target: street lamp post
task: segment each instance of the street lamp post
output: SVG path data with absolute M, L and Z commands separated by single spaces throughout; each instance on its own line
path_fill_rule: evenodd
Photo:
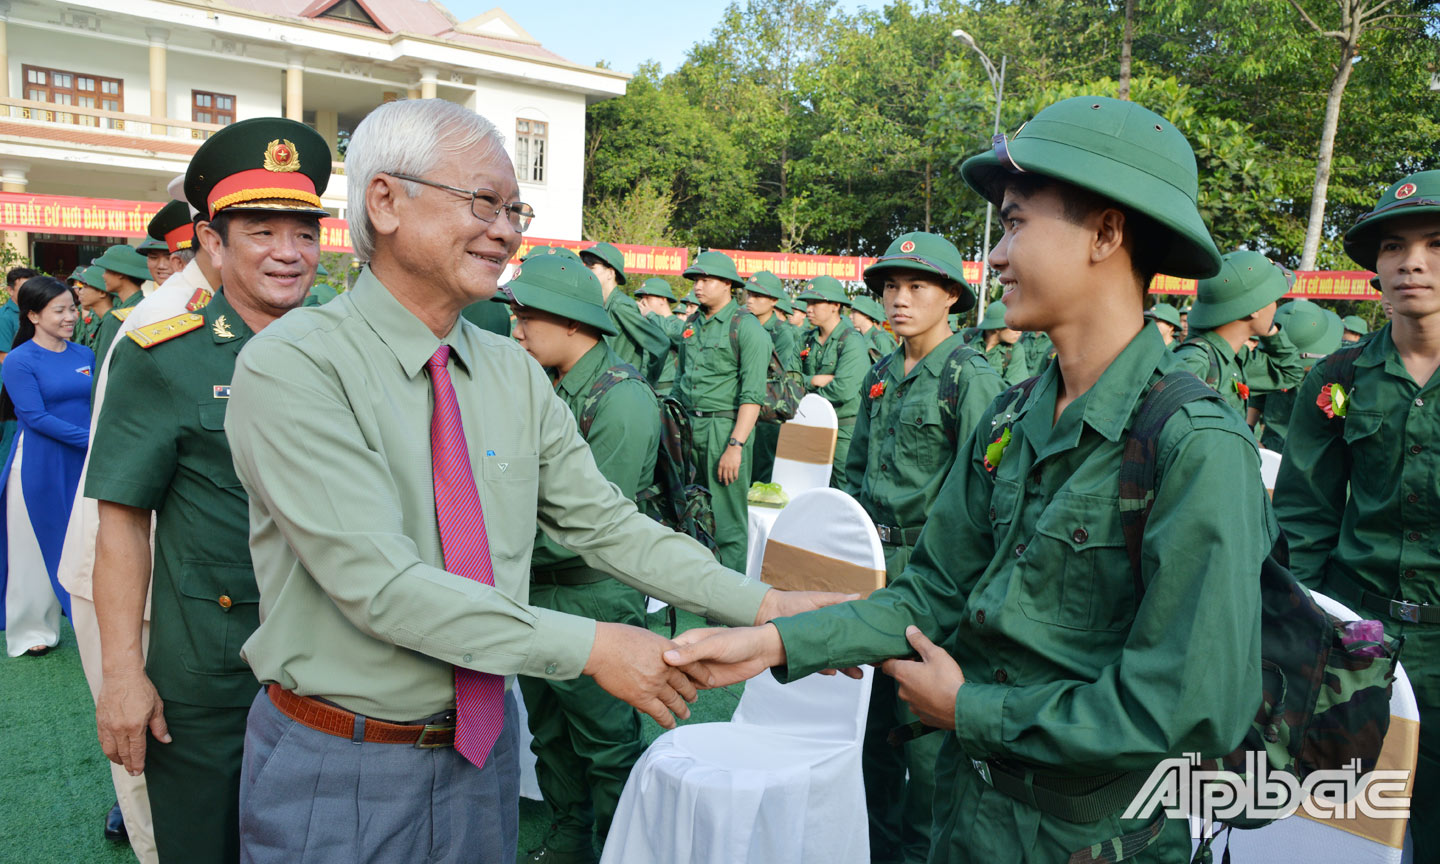
M 980 59 L 991 84 L 995 100 L 995 110 L 992 137 L 999 134 L 1000 114 L 1002 102 L 1007 55 L 1003 55 L 998 71 L 992 61 L 980 48 L 972 36 L 962 29 L 952 30 L 952 36 L 961 40 L 977 53 Z M 993 205 L 987 198 L 985 226 L 982 253 L 980 257 L 981 272 L 977 303 L 976 322 L 978 326 L 984 315 L 988 285 L 988 256 L 990 248 L 990 234 L 993 215 Z

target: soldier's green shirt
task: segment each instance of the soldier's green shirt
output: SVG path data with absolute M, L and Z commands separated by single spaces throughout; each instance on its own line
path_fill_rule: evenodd
M 865 334 L 868 346 L 874 352 L 874 356 L 881 358 L 885 357 L 892 353 L 898 346 L 896 339 L 881 326 L 877 325 L 872 327 Z
M 503 336 L 510 336 L 512 331 L 512 322 L 510 318 L 510 309 L 508 304 L 493 299 L 478 301 L 463 308 L 460 313 L 462 317 L 484 330 Z
M 1261 447 L 1280 453 L 1284 453 L 1289 424 L 1289 419 L 1295 404 L 1296 389 L 1292 388 L 1286 390 L 1256 395 L 1249 401 L 1249 406 L 1258 408 L 1261 413 L 1261 421 L 1263 425 L 1260 441 Z
M 1138 604 L 1121 526 L 1118 476 L 1126 432 L 1150 384 L 1179 367 L 1154 328 L 1146 327 L 1052 426 L 1059 381 L 1057 364 L 1050 364 L 1015 417 L 1011 439 L 992 475 L 985 467 L 986 451 L 1002 422 L 993 404 L 955 459 L 904 574 L 869 598 L 777 621 L 789 665 L 775 670 L 781 679 L 912 654 L 904 630 L 912 623 L 953 656 L 965 674 L 938 765 L 967 771 L 969 759 L 1009 758 L 1038 770 L 1076 775 L 1143 770 L 1188 751 L 1212 757 L 1231 752 L 1251 725 L 1260 684 L 1260 627 L 1258 571 L 1277 534 L 1250 431 L 1227 409 L 1210 401 L 1187 404 L 1169 420 L 1157 441 L 1157 490 L 1142 546 L 1141 575 L 1148 588 Z M 941 783 L 934 806 L 938 826 L 957 805 L 954 787 Z
M 1025 333 L 1021 340 L 1021 344 L 1025 347 L 1027 368 L 1033 376 L 1053 357 L 1055 349 L 1052 342 L 1046 333 L 1030 331 Z
M 242 649 L 257 677 L 366 715 L 396 719 L 423 717 L 454 706 L 454 665 L 500 674 L 567 679 L 579 676 L 593 645 L 594 621 L 528 605 L 531 557 L 537 527 L 598 568 L 651 596 L 727 623 L 752 623 L 766 586 L 720 566 L 703 546 L 643 515 L 600 473 L 571 413 L 540 366 L 513 340 L 483 331 L 462 319 L 440 340 L 366 269 L 349 291 L 325 306 L 293 310 L 252 339 L 237 364 L 227 428 L 237 474 L 250 494 L 251 554 L 261 595 L 262 623 Z M 437 525 L 430 441 L 433 389 L 425 366 L 442 343 L 453 347 L 449 371 L 462 419 L 494 567 L 495 587 L 446 572 Z
M 1322 387 L 1335 379 L 1329 368 L 1332 356 L 1317 362 L 1296 393 L 1284 457 L 1274 493 L 1275 508 L 1290 545 L 1290 567 L 1301 581 L 1348 604 L 1354 603 L 1357 587 L 1388 598 L 1440 605 L 1440 548 L 1436 539 L 1440 518 L 1440 497 L 1436 493 L 1440 460 L 1440 374 L 1433 375 L 1424 387 L 1418 386 L 1403 365 L 1387 324 L 1362 350 L 1356 359 L 1347 415 L 1328 419 L 1316 402 Z
M 1243 418 L 1247 402 L 1242 398 L 1239 385 L 1244 384 L 1252 395 L 1282 390 L 1299 385 L 1304 376 L 1304 365 L 1298 351 L 1282 327 L 1275 334 L 1259 337 L 1259 349 L 1253 351 L 1247 347 L 1238 352 L 1212 330 L 1192 333 L 1190 339 L 1173 350 L 1182 365 L 1215 389 Z M 1218 380 L 1212 377 L 1212 356 L 1218 367 Z
M 105 356 L 113 342 L 123 322 L 123 316 L 129 313 L 114 314 L 118 310 L 130 309 L 138 305 L 144 298 L 143 292 L 136 290 L 128 299 L 116 302 L 110 311 L 105 314 L 96 329 L 92 347 L 95 352 L 98 366 L 103 366 Z
M 858 415 L 861 395 L 861 384 L 870 365 L 867 341 L 844 315 L 822 345 L 818 328 L 811 329 L 804 336 L 801 353 L 801 368 L 807 391 L 820 395 L 833 405 L 838 418 L 852 418 Z M 817 375 L 834 375 L 832 382 L 818 388 L 811 387 L 810 380 Z
M 662 328 L 642 313 L 633 298 L 617 287 L 604 302 L 604 308 L 619 330 L 619 335 L 605 337 L 608 344 L 623 361 L 633 366 L 648 378 L 657 378 L 662 359 L 668 357 L 670 342 Z
M 765 400 L 766 377 L 772 344 L 766 331 L 754 316 L 744 311 L 732 300 L 707 319 L 703 310 L 685 320 L 682 328 L 677 378 L 671 393 L 684 405 L 697 411 L 733 411 L 743 404 L 763 405 Z M 738 315 L 740 319 L 738 326 L 739 358 L 730 338 L 731 320 Z
M 666 396 L 672 392 L 678 371 L 678 346 L 684 326 L 684 319 L 677 315 L 663 316 L 650 312 L 645 312 L 645 317 L 661 329 L 670 341 L 670 346 L 667 352 L 664 367 L 658 381 L 653 382 L 655 393 Z
M 777 313 L 773 313 L 770 319 L 762 325 L 770 337 L 774 349 L 786 371 L 800 371 L 798 332 Z
M 589 434 L 582 432 L 601 474 L 617 487 L 622 496 L 633 501 L 640 490 L 648 486 L 653 480 L 660 438 L 659 406 L 650 386 L 643 381 L 628 379 L 613 384 L 595 402 Z M 594 385 L 608 369 L 624 363 L 602 340 L 588 351 L 555 386 L 555 392 L 570 409 L 577 422 L 592 399 Z M 537 532 L 532 562 L 535 567 L 565 568 L 583 566 L 582 559 L 541 532 Z
M 83 312 L 80 319 L 76 324 L 71 340 L 94 350 L 96 337 L 103 315 L 92 315 L 90 321 L 86 321 Z
M 951 335 L 906 373 L 903 346 L 869 370 L 863 381 L 861 406 L 845 468 L 844 491 L 855 497 L 877 524 L 917 530 L 923 524 L 955 457 L 959 443 L 965 442 L 1004 384 L 984 358 L 970 350 L 961 364 L 947 371 L 947 361 L 956 350 L 966 348 L 960 335 Z M 950 370 L 957 380 L 955 404 L 941 401 L 942 373 Z M 882 383 L 879 397 L 869 395 Z M 954 444 L 947 429 L 955 430 Z
M 253 700 L 258 684 L 239 651 L 258 623 L 259 595 L 250 557 L 248 499 L 235 473 L 224 427 L 236 357 L 253 335 L 220 290 L 202 311 L 205 326 L 145 349 L 127 337 L 116 342 L 108 374 L 107 393 L 95 431 L 84 496 L 156 511 L 150 640 L 146 671 L 164 700 L 207 707 L 244 707 Z
M 983 330 L 976 330 L 969 344 L 972 348 L 981 353 L 1000 376 L 1006 386 L 1014 385 L 1029 378 L 1033 374 L 1027 362 L 1028 352 L 1021 341 L 1011 345 L 999 340 L 993 347 L 987 349 Z

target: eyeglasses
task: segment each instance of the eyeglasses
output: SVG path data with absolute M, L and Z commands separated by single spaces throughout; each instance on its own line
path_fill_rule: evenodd
M 497 193 L 489 189 L 468 190 L 408 175 L 391 172 L 384 172 L 395 178 L 441 189 L 452 192 L 470 199 L 472 214 L 482 222 L 491 223 L 503 212 L 507 213 L 508 222 L 518 232 L 523 233 L 530 225 L 535 215 L 533 208 L 524 202 L 504 203 Z

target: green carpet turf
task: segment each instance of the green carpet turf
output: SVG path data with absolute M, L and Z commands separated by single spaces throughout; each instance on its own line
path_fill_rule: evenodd
M 69 623 L 64 623 L 60 646 L 43 657 L 0 658 L 0 767 L 0 860 L 30 864 L 117 864 L 135 861 L 127 846 L 106 841 L 102 835 L 103 818 L 114 800 L 108 764 L 97 743 L 93 707 Z M 742 685 L 702 693 L 687 723 L 729 720 L 738 702 Z M 548 808 L 543 803 L 521 799 L 520 854 L 539 846 L 549 823 Z M 651 718 L 641 717 L 647 744 L 664 731 Z M 680 631 L 705 625 L 700 618 L 680 611 Z M 651 629 L 668 635 L 663 613 L 650 616 Z

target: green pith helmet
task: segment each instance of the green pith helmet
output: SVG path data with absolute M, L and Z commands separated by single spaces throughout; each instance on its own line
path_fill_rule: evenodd
M 1221 271 L 1217 275 L 1200 281 L 1197 288 L 1197 299 L 1190 314 L 1188 324 L 1191 330 L 1208 330 L 1245 317 L 1280 299 L 1290 290 L 1288 271 L 1258 252 L 1243 250 L 1225 254 Z
M 316 277 L 329 277 L 329 272 L 322 263 L 317 262 Z
M 682 273 L 683 277 L 694 281 L 707 276 L 718 278 L 728 281 L 735 287 L 744 287 L 744 282 L 739 276 L 734 261 L 724 253 L 716 251 L 706 251 L 698 254 L 694 262 Z
M 744 286 L 745 290 L 755 294 L 779 300 L 786 295 L 780 279 L 768 270 L 760 270 L 753 275 L 746 282 Z
M 687 307 L 693 310 L 699 307 L 699 303 L 692 293 L 678 299 L 678 301 L 682 307 Z
M 886 320 L 884 309 L 878 301 L 867 295 L 856 295 L 852 301 L 852 309 L 865 315 L 878 324 L 883 324 Z
M 793 308 L 803 313 L 808 310 L 808 302 L 801 296 L 797 296 L 791 300 Z
M 531 248 L 521 260 L 522 263 L 531 259 L 546 256 L 558 256 L 566 259 L 573 263 L 577 263 L 582 266 L 586 266 L 578 254 L 565 247 L 542 245 Z
M 911 270 L 935 274 L 961 287 L 959 296 L 951 308 L 952 313 L 963 312 L 974 307 L 976 301 L 975 290 L 964 278 L 963 258 L 951 242 L 936 234 L 924 232 L 911 232 L 896 238 L 877 261 L 865 269 L 862 275 L 868 290 L 875 295 L 882 294 L 885 273 L 897 270 Z
M 1353 315 L 1343 317 L 1342 322 L 1343 330 L 1363 335 L 1367 334 L 1369 331 L 1368 323 L 1361 317 Z
M 84 275 L 87 268 L 83 265 L 79 265 L 73 269 L 71 274 L 67 278 L 67 283 L 78 281 L 84 282 Z
M 1179 314 L 1183 316 L 1188 316 L 1194 306 L 1191 304 L 1187 304 L 1179 308 Z
M 1409 175 L 1388 188 L 1371 211 L 1348 230 L 1344 236 L 1344 248 L 1350 258 L 1367 270 L 1375 270 L 1378 253 L 1379 234 L 1377 230 L 1383 224 L 1397 219 L 1417 215 L 1427 215 L 1440 225 L 1440 170 L 1430 170 Z
M 626 284 L 626 276 L 624 270 L 624 260 L 623 253 L 616 247 L 609 243 L 602 242 L 580 251 L 580 256 L 587 266 L 591 263 L 589 259 L 593 258 L 605 264 L 615 271 L 617 284 L 621 285 Z
M 129 276 L 141 282 L 151 279 L 145 256 L 129 245 L 119 244 L 108 247 L 101 256 L 92 263 L 105 270 Z
M 232 209 L 288 212 L 306 216 L 327 217 L 320 198 L 329 182 L 333 158 L 328 144 L 319 133 L 300 122 L 278 117 L 264 117 L 245 120 L 225 126 L 205 140 L 190 161 L 184 183 L 185 196 L 191 206 L 213 219 L 217 213 Z
M 181 249 L 193 248 L 195 233 L 189 206 L 185 201 L 172 200 L 153 216 L 147 226 L 148 239 L 152 242 L 158 242 L 160 248 L 172 253 Z M 145 251 L 142 243 L 141 251 Z
M 1167 303 L 1156 303 L 1151 309 L 1146 312 L 1146 316 L 1156 320 L 1165 322 L 1178 329 L 1181 325 L 1178 309 Z
M 1007 179 L 1027 173 L 1053 178 L 1087 190 L 1150 217 L 1170 234 L 1158 263 L 1158 272 L 1183 278 L 1208 278 L 1220 271 L 1221 257 L 1197 208 L 1198 180 L 1194 151 L 1182 133 L 1171 122 L 1133 102 L 1095 96 L 1066 98 L 1045 108 L 1007 140 L 998 136 L 992 151 L 970 157 L 961 166 L 962 177 L 972 189 L 999 207 Z
M 90 287 L 100 291 L 113 294 L 106 285 L 103 274 L 104 268 L 97 265 L 93 265 L 84 269 L 81 279 Z
M 777 299 L 775 308 L 782 314 L 786 316 L 793 314 L 795 307 L 787 296 L 782 296 Z
M 591 326 L 606 335 L 615 336 L 619 332 L 604 307 L 602 288 L 596 276 L 582 264 L 565 257 L 547 255 L 528 259 L 515 269 L 500 296 L 519 307 L 531 308 Z
M 1007 311 L 1006 307 L 1002 301 L 994 301 L 986 306 L 985 313 L 979 329 L 985 331 L 1003 329 L 1007 327 L 1004 319 Z
M 136 251 L 147 256 L 151 252 L 163 252 L 168 254 L 169 250 L 166 244 L 152 237 L 146 236 L 136 248 Z
M 634 291 L 634 296 L 654 296 L 664 298 L 672 303 L 676 301 L 672 288 L 666 280 L 658 277 L 653 277 L 648 279 Z
M 1275 315 L 1275 322 L 1282 326 L 1290 340 L 1301 354 L 1320 356 L 1327 355 L 1338 349 L 1342 342 L 1343 325 L 1336 314 L 1306 299 L 1297 299 L 1279 306 Z
M 799 296 L 799 300 L 810 302 L 816 301 L 837 303 L 846 306 L 850 306 L 852 301 L 847 295 L 841 283 L 833 277 L 826 275 L 821 275 L 810 280 L 805 284 L 805 289 Z

